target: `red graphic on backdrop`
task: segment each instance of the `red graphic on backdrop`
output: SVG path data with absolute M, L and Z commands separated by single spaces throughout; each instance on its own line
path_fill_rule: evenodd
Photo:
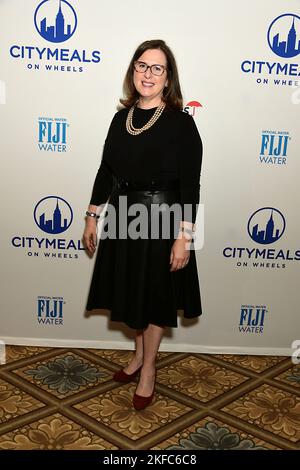
M 196 101 L 189 101 L 184 108 L 184 112 L 186 112 L 191 115 L 194 116 L 195 114 L 196 108 L 202 107 L 202 104 L 200 102 Z

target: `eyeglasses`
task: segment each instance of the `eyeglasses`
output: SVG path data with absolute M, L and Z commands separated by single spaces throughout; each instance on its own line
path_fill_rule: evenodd
M 167 68 L 167 67 L 163 65 L 155 64 L 150 66 L 143 62 L 139 61 L 135 61 L 134 64 L 134 68 L 137 72 L 141 73 L 145 73 L 148 69 L 149 68 L 152 74 L 157 76 L 161 76 Z

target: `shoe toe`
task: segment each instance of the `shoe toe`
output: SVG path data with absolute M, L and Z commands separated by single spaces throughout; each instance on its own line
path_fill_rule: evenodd
M 136 410 L 141 410 L 145 408 L 150 405 L 152 401 L 154 396 L 154 391 L 153 394 L 151 396 L 147 397 L 140 396 L 136 394 L 134 394 L 133 401 L 133 405 Z

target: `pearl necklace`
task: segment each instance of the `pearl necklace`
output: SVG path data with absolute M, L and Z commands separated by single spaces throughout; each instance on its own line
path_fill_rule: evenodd
M 133 114 L 135 106 L 135 105 L 130 108 L 126 121 L 126 128 L 128 132 L 132 135 L 138 135 L 140 134 L 154 125 L 154 123 L 158 120 L 166 106 L 166 102 L 162 102 L 157 108 L 155 112 L 149 121 L 141 128 L 135 128 L 133 125 Z

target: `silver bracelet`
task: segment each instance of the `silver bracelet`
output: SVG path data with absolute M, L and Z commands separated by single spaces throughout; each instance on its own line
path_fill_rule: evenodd
M 183 232 L 185 232 L 191 235 L 193 235 L 195 232 L 195 230 L 189 229 L 184 227 L 180 227 L 180 228 L 179 230 Z
M 86 211 L 86 216 L 89 216 L 90 217 L 99 219 L 101 217 L 95 213 L 94 212 Z
M 193 240 L 193 234 L 195 233 L 194 231 L 189 229 L 184 229 L 182 226 L 179 230 L 179 234 L 184 233 L 182 234 L 187 233 L 189 234 L 189 238 L 188 239 L 185 235 L 184 238 L 186 239 L 190 242 L 194 241 Z M 181 234 L 180 237 L 181 239 Z

